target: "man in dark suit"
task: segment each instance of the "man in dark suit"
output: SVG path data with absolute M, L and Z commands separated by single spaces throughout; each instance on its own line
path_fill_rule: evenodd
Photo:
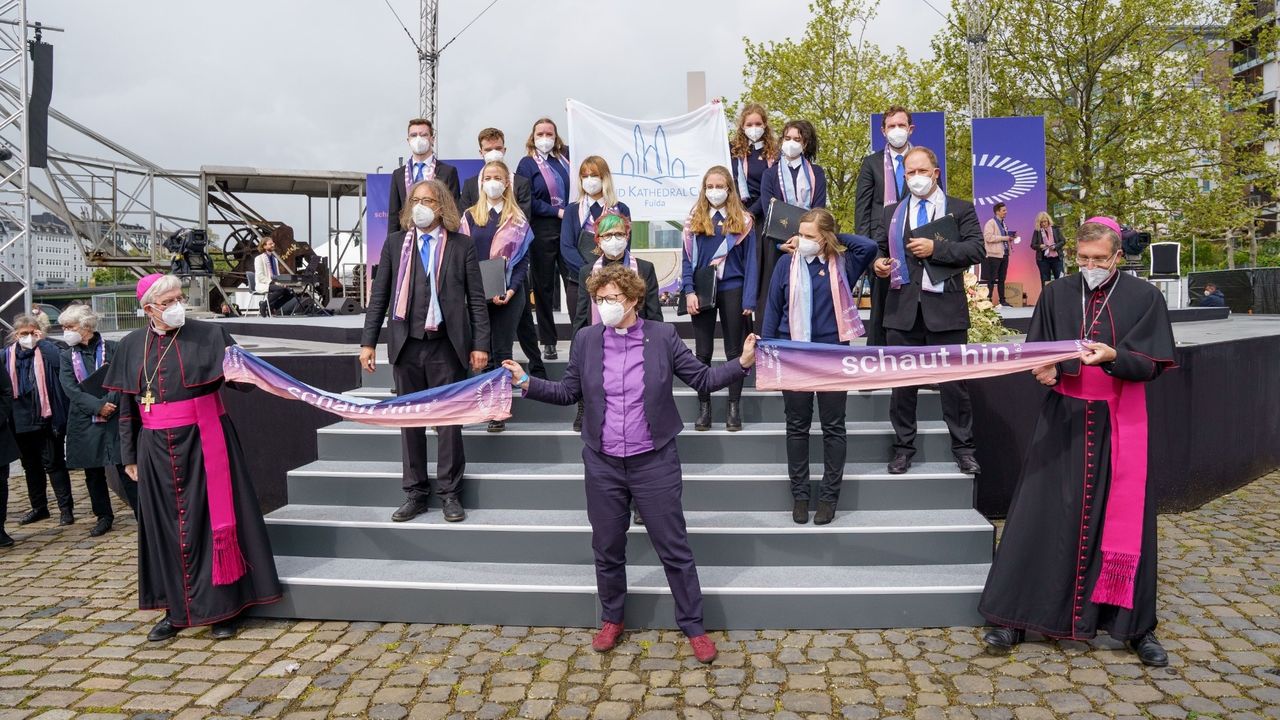
M 404 209 L 400 224 L 415 230 L 391 232 L 383 246 L 378 273 L 373 281 L 361 343 L 360 364 L 368 373 L 375 369 L 375 350 L 384 320 L 390 310 L 387 345 L 397 394 L 407 394 L 460 381 L 466 377 L 468 365 L 474 371 L 482 370 L 488 362 L 489 324 L 482 280 L 472 239 L 457 232 L 460 217 L 449 190 L 440 180 L 419 182 L 411 186 L 410 205 Z M 424 427 L 402 428 L 403 484 L 407 499 L 392 515 L 394 521 L 405 521 L 427 511 L 430 486 L 427 475 L 427 445 Z M 458 496 L 465 463 L 460 426 L 438 427 L 437 490 L 442 500 L 445 520 L 455 522 L 466 518 Z
M 437 159 L 433 151 L 434 132 L 432 123 L 428 119 L 414 118 L 408 122 L 408 142 L 411 153 L 410 160 L 404 165 L 399 166 L 392 174 L 388 211 L 388 223 L 394 225 L 402 210 L 409 189 L 413 183 L 425 180 L 439 180 L 445 185 L 456 207 L 459 200 L 459 182 L 456 168 Z
M 874 265 L 875 273 L 889 285 L 883 319 L 888 344 L 911 346 L 965 344 L 970 320 L 962 270 L 982 260 L 985 254 L 982 231 L 972 203 L 946 195 L 938 184 L 940 175 L 936 155 L 926 147 L 915 147 L 907 153 L 904 164 L 908 198 L 885 208 L 878 229 L 879 256 Z M 974 457 L 971 404 L 967 388 L 961 380 L 940 385 L 943 413 L 949 430 L 956 463 L 964 473 L 978 473 L 980 469 Z M 902 474 L 909 468 L 915 451 L 917 387 L 893 388 L 889 415 L 896 434 L 893 457 L 888 466 L 889 473 Z M 950 214 L 957 220 L 960 239 L 912 238 L 910 231 Z
M 882 114 L 882 132 L 887 140 L 883 150 L 866 156 L 862 161 L 855 189 L 855 222 L 857 233 L 871 238 L 879 237 L 879 226 L 885 205 L 894 205 L 907 194 L 905 179 L 905 155 L 911 148 L 910 137 L 914 129 L 911 114 L 905 107 L 893 105 Z M 887 345 L 883 319 L 884 310 L 889 283 L 873 276 L 871 283 L 870 323 L 868 329 L 868 344 L 878 346 Z M 886 183 L 886 167 L 894 171 L 890 182 Z
M 529 362 L 529 371 L 532 376 L 545 379 L 546 375 L 533 318 L 532 303 L 526 302 L 517 326 L 517 338 L 522 351 Z M 499 129 L 490 127 L 481 131 L 478 136 L 479 150 L 484 162 L 497 161 L 506 162 L 505 154 L 506 150 L 504 133 Z M 511 177 L 515 198 L 526 219 L 532 218 L 531 197 L 531 183 L 527 177 L 513 173 Z M 460 208 L 461 213 L 475 205 L 479 198 L 479 176 L 469 178 L 462 184 Z

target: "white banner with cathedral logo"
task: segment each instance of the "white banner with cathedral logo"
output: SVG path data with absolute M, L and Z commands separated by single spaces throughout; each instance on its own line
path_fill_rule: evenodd
M 628 119 L 607 114 L 569 98 L 566 102 L 568 141 L 573 159 L 572 167 L 573 197 L 577 198 L 577 163 L 588 156 L 597 155 L 605 159 L 612 174 L 618 199 L 628 205 L 633 220 L 646 221 L 683 220 L 696 200 L 702 175 L 714 165 L 730 166 L 724 106 L 717 100 L 682 116 L 653 120 Z

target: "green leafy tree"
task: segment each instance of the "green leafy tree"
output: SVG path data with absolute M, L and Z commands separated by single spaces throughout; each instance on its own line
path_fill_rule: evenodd
M 820 150 L 818 161 L 825 169 L 829 185 L 828 205 L 844 230 L 853 228 L 856 179 L 862 158 L 870 152 L 869 116 L 895 103 L 922 109 L 933 109 L 932 89 L 939 77 L 939 65 L 911 61 L 901 47 L 887 52 L 866 36 L 868 24 L 874 19 L 879 3 L 874 0 L 815 0 L 808 6 L 812 17 L 801 38 L 757 43 L 746 37 L 745 93 L 739 102 L 752 101 L 763 103 L 770 112 L 772 126 L 778 129 L 788 119 L 808 119 L 818 131 Z

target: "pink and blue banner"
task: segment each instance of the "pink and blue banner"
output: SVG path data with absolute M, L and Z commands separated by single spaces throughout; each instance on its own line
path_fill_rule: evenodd
M 223 363 L 224 374 L 227 381 L 251 384 L 270 394 L 284 399 L 300 401 L 346 420 L 383 427 L 414 427 L 464 425 L 495 420 L 504 420 L 510 417 L 512 390 L 510 372 L 501 368 L 449 385 L 380 401 L 324 391 L 295 379 L 238 346 L 227 348 Z
M 756 385 L 760 390 L 833 391 L 841 392 L 910 386 L 1004 375 L 1079 358 L 1084 350 L 1080 341 L 1028 342 L 1021 343 L 926 346 L 896 346 L 882 347 L 834 345 L 776 340 L 762 340 L 757 344 Z
M 379 260 L 382 247 L 389 232 L 389 221 L 387 213 L 390 204 L 391 174 L 366 174 L 365 259 L 367 268 L 371 271 Z M 367 281 L 372 279 L 372 271 L 365 275 Z
M 946 129 L 944 112 L 912 112 L 911 117 L 915 128 L 910 139 L 912 145 L 926 147 L 934 151 L 938 157 L 941 173 L 941 185 L 945 190 L 947 177 L 946 164 Z M 870 118 L 871 130 L 871 152 L 880 152 L 885 148 L 886 141 L 882 131 L 882 113 L 873 113 Z
M 1017 233 L 1019 241 L 1011 246 L 1007 283 L 1019 283 L 1029 306 L 1039 298 L 1040 276 L 1034 253 L 1030 246 L 1035 227 L 1035 216 L 1047 209 L 1045 134 L 1044 117 L 1028 117 L 981 118 L 972 120 L 973 180 L 973 198 L 980 223 L 984 224 L 993 217 L 993 205 L 1003 201 L 1009 209 L 1005 224 L 1006 228 Z

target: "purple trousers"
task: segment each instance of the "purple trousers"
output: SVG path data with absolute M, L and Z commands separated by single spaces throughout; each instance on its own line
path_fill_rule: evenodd
M 677 626 L 690 638 L 705 634 L 702 623 L 702 596 L 696 567 L 688 539 L 682 507 L 682 474 L 674 439 L 659 449 L 624 458 L 611 456 L 583 447 L 588 518 L 592 528 L 592 540 L 598 591 L 602 608 L 601 621 L 622 623 L 627 586 L 626 571 L 627 532 L 631 519 L 630 507 L 632 500 L 643 519 L 649 539 L 662 563 L 675 604 Z

